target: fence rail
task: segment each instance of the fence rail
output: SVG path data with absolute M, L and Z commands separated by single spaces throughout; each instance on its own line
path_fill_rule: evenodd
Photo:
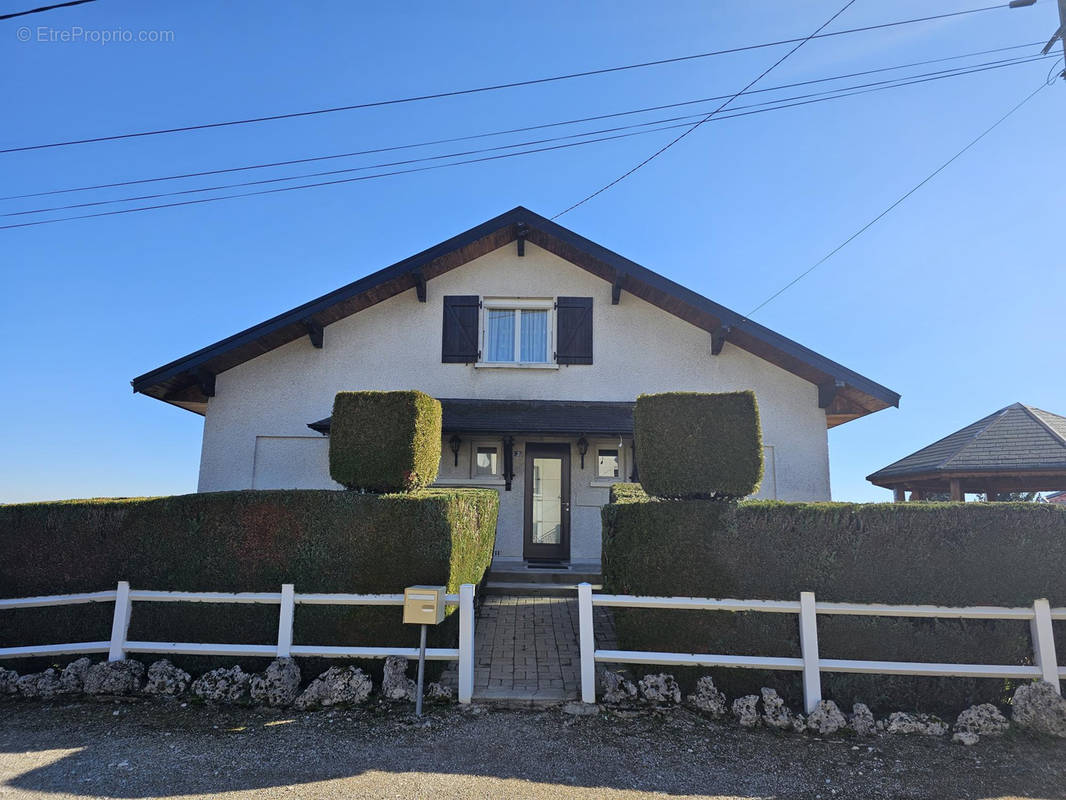
M 0 648 L 0 659 L 73 654 L 107 653 L 110 661 L 121 660 L 131 653 L 148 653 L 170 655 L 213 655 L 263 657 L 385 658 L 389 656 L 417 658 L 420 650 L 415 647 L 356 647 L 292 644 L 295 605 L 403 606 L 404 594 L 354 594 L 296 593 L 293 584 L 283 584 L 280 592 L 251 592 L 241 593 L 164 591 L 131 589 L 128 582 L 120 581 L 114 590 L 63 595 L 0 599 L 0 610 L 110 602 L 115 603 L 110 640 Z M 278 605 L 279 609 L 278 638 L 273 644 L 243 644 L 137 641 L 127 639 L 133 602 L 168 602 Z M 470 703 L 473 691 L 474 659 L 474 585 L 462 584 L 459 593 L 445 595 L 446 606 L 459 607 L 459 648 L 426 648 L 426 658 L 430 660 L 458 661 L 459 703 Z
M 745 668 L 802 672 L 805 708 L 809 714 L 822 699 L 820 674 L 824 672 L 927 676 L 1002 678 L 1036 678 L 1046 680 L 1061 692 L 1060 679 L 1066 679 L 1066 668 L 1058 667 L 1052 622 L 1066 620 L 1066 608 L 1051 608 L 1047 599 L 1038 599 L 1030 606 L 1021 608 L 985 606 L 955 608 L 930 605 L 896 605 L 817 602 L 812 592 L 802 592 L 798 600 L 751 600 L 594 594 L 589 583 L 581 583 L 578 589 L 582 700 L 588 704 L 596 701 L 595 663 Z M 1032 665 L 1001 665 L 882 661 L 820 658 L 818 651 L 817 618 L 821 614 L 919 618 L 1013 620 L 1029 621 L 1033 645 Z M 637 608 L 794 614 L 798 616 L 801 657 L 746 656 L 595 649 L 594 606 L 614 608 Z

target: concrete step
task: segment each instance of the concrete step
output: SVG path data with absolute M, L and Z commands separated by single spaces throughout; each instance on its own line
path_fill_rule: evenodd
M 498 595 L 556 597 L 576 597 L 577 591 L 577 583 L 545 582 L 513 581 L 495 580 L 491 579 L 486 581 L 484 589 L 485 594 Z M 594 590 L 602 589 L 601 585 L 597 582 L 592 584 Z
M 488 581 L 496 581 L 520 583 L 526 583 L 571 584 L 575 586 L 582 582 L 597 583 L 601 582 L 601 573 L 585 568 L 562 568 L 558 569 L 515 567 L 498 567 L 494 566 L 489 569 L 487 576 Z

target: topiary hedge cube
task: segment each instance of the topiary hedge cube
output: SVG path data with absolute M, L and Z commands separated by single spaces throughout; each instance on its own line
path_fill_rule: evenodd
M 684 498 L 743 497 L 757 492 L 763 473 L 763 456 L 760 424 L 755 396 L 752 391 L 716 394 L 680 392 L 638 396 L 634 416 L 636 457 L 642 486 L 652 496 Z
M 348 488 L 381 493 L 414 490 L 432 484 L 437 477 L 441 455 L 441 436 L 442 414 L 439 401 L 419 391 L 359 391 L 338 393 L 335 398 L 330 430 L 329 457 L 331 478 Z

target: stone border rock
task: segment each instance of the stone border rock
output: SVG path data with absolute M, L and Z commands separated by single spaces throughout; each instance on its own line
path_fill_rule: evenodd
M 214 669 L 193 680 L 191 675 L 166 659 L 157 660 L 148 667 L 136 660 L 104 661 L 93 664 L 89 658 L 78 658 L 60 671 L 54 668 L 21 676 L 14 670 L 0 668 L 0 696 L 18 695 L 27 698 L 50 700 L 62 695 L 82 694 L 103 697 L 127 697 L 144 696 L 168 699 L 188 696 L 206 703 L 224 705 L 262 705 L 306 710 L 360 705 L 367 702 L 374 688 L 370 676 L 357 667 L 332 667 L 314 679 L 301 691 L 301 671 L 295 659 L 274 659 L 262 673 L 246 673 L 239 665 Z M 408 663 L 406 658 L 390 657 L 385 662 L 385 681 L 379 693 L 381 700 L 414 702 L 417 683 L 407 677 Z M 426 688 L 425 699 L 438 704 L 454 702 L 454 690 L 438 682 L 431 682 Z
M 93 663 L 84 656 L 66 665 L 60 672 L 55 667 L 20 677 L 15 670 L 0 668 L 0 695 L 49 700 L 64 695 L 179 697 L 189 694 L 211 704 L 259 704 L 305 710 L 366 704 L 374 688 L 370 677 L 357 667 L 330 667 L 300 691 L 301 671 L 293 658 L 273 660 L 262 673 L 247 674 L 238 666 L 214 669 L 193 681 L 190 675 L 164 658 L 153 662 L 146 671 L 143 663 L 131 659 Z M 792 712 L 774 689 L 763 687 L 759 695 L 749 695 L 730 701 L 715 685 L 711 675 L 698 679 L 696 689 L 685 700 L 690 707 L 716 720 L 732 716 L 741 727 L 830 736 L 842 732 L 864 737 L 886 734 L 942 737 L 952 732 L 952 741 L 970 747 L 985 737 L 1001 736 L 1013 725 L 1037 734 L 1066 738 L 1066 700 L 1047 682 L 1037 681 L 1020 685 L 1011 700 L 1011 721 L 991 703 L 970 706 L 959 714 L 953 726 L 931 714 L 897 711 L 878 721 L 867 706 L 857 702 L 846 716 L 832 700 L 822 700 L 809 716 Z M 609 708 L 643 703 L 660 710 L 681 704 L 681 691 L 673 675 L 664 673 L 646 675 L 636 685 L 623 673 L 605 669 L 601 674 L 603 705 Z M 407 677 L 408 659 L 388 657 L 379 696 L 387 701 L 414 701 L 416 683 Z M 453 690 L 439 683 L 429 683 L 425 698 L 437 703 L 453 701 Z M 589 714 L 600 707 L 591 704 Z
M 1044 680 L 1028 684 L 1024 684 L 1017 689 L 1012 699 L 1012 721 L 1019 726 L 1037 733 L 1066 739 L 1066 699 L 1059 695 L 1054 686 Z
M 372 689 L 371 679 L 360 669 L 353 666 L 344 667 L 332 667 L 313 680 L 301 694 L 294 700 L 294 707 L 298 710 L 309 710 L 329 707 L 358 705 L 366 701 Z
M 696 689 L 685 700 L 688 706 L 714 719 L 732 718 L 743 728 L 765 727 L 772 730 L 830 736 L 843 731 L 863 738 L 883 734 L 943 737 L 952 732 L 952 741 L 964 745 L 974 745 L 983 737 L 997 737 L 1009 730 L 1011 723 L 997 707 L 988 703 L 972 706 L 962 711 L 953 726 L 932 714 L 897 711 L 878 721 L 867 705 L 855 702 L 850 715 L 845 715 L 832 700 L 822 700 L 809 716 L 792 712 L 774 689 L 763 687 L 759 695 L 749 695 L 729 701 L 725 694 L 718 690 L 711 676 L 704 675 L 697 682 Z M 1039 734 L 1066 738 L 1066 701 L 1049 682 L 1037 681 L 1019 686 L 1011 702 L 1013 724 Z M 664 673 L 646 675 L 636 685 L 622 672 L 604 670 L 601 674 L 601 703 L 608 708 L 634 706 L 639 700 L 658 708 L 681 702 L 674 677 Z

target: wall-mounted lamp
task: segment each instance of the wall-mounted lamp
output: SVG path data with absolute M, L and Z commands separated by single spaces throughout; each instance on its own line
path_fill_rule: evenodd
M 458 456 L 460 449 L 462 440 L 458 435 L 454 435 L 449 439 L 449 444 L 454 456 L 454 466 L 458 467 Z
M 584 470 L 584 459 L 589 447 L 589 443 L 585 437 L 581 436 L 576 443 L 580 457 L 581 470 Z

